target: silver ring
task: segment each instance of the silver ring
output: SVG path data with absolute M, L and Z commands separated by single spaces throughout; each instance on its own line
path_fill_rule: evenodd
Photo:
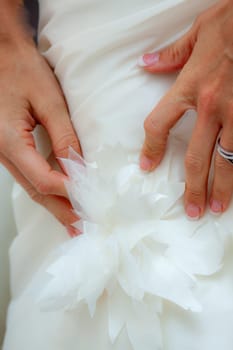
M 220 143 L 220 139 L 221 141 L 220 137 L 217 142 L 217 150 L 220 155 L 225 159 L 228 161 L 233 165 L 233 152 L 228 151 L 223 148 Z

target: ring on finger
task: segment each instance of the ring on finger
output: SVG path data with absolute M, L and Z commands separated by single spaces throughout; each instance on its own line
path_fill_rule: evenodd
M 220 141 L 221 143 L 221 138 L 219 138 L 217 142 L 217 150 L 220 155 L 221 156 L 233 165 L 233 151 L 231 151 L 227 150 L 222 147 Z

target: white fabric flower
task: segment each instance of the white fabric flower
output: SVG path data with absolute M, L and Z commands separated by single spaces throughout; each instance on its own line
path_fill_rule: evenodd
M 82 230 L 82 235 L 69 241 L 61 248 L 59 257 L 48 269 L 51 278 L 40 297 L 40 302 L 49 309 L 74 309 L 83 301 L 87 304 L 92 317 L 98 305 L 98 300 L 105 292 L 109 314 L 109 337 L 113 343 L 123 327 L 126 327 L 130 341 L 134 350 L 146 350 L 159 349 L 161 342 L 159 318 L 163 299 L 168 300 L 187 310 L 201 312 L 201 306 L 195 295 L 195 285 L 198 281 L 198 276 L 208 276 L 219 270 L 224 252 L 224 244 L 225 236 L 221 234 L 218 224 L 207 217 L 194 223 L 184 218 L 183 208 L 181 199 L 184 191 L 184 183 L 170 182 L 168 178 L 163 178 L 142 172 L 136 163 L 129 160 L 119 145 L 113 149 L 107 147 L 97 153 L 96 162 L 91 164 L 87 163 L 71 150 L 69 160 L 63 160 L 70 180 L 66 185 L 73 207 L 82 220 L 75 225 Z

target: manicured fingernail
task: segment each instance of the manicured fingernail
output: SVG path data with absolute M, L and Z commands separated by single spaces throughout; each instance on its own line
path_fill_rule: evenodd
M 223 207 L 221 202 L 217 200 L 211 200 L 210 204 L 210 208 L 211 212 L 215 215 L 221 214 L 223 209 Z
M 74 227 L 70 225 L 67 225 L 66 228 L 70 237 L 73 238 L 79 235 L 80 235 L 81 232 Z
M 186 208 L 186 213 L 189 219 L 194 220 L 198 220 L 200 217 L 201 211 L 200 207 L 199 207 L 196 205 L 192 204 L 188 204 Z
M 141 169 L 145 171 L 150 171 L 153 167 L 153 163 L 154 165 L 153 161 L 145 156 L 142 156 L 140 160 L 140 165 Z
M 151 66 L 155 64 L 159 61 L 159 55 L 156 51 L 155 53 L 147 53 L 140 57 L 138 61 L 138 65 L 142 67 Z

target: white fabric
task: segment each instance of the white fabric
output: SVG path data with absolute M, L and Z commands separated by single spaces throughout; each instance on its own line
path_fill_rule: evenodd
M 16 216 L 19 233 L 11 248 L 11 272 L 13 298 L 9 308 L 4 350 L 28 349 L 39 350 L 111 350 L 178 350 L 182 349 L 195 350 L 231 350 L 233 341 L 232 326 L 233 319 L 232 228 L 232 206 L 226 214 L 216 217 L 208 213 L 200 221 L 194 222 L 186 220 L 182 204 L 184 181 L 183 159 L 187 143 L 195 118 L 195 112 L 188 112 L 172 132 L 165 159 L 157 170 L 150 175 L 143 174 L 138 167 L 138 156 L 143 140 L 143 121 L 150 111 L 175 80 L 175 75 L 150 76 L 137 66 L 137 59 L 141 54 L 162 46 L 174 40 L 185 31 L 199 13 L 215 2 L 194 0 L 115 0 L 40 0 L 40 48 L 53 67 L 66 95 L 73 123 L 81 141 L 86 165 L 73 154 L 66 165 L 72 180 L 67 186 L 75 208 L 82 216 L 83 221 L 79 225 L 85 234 L 72 240 L 68 238 L 65 229 L 42 208 L 31 202 L 19 187 L 15 187 L 14 196 Z
M 7 306 L 10 298 L 9 293 L 9 260 L 8 253 L 9 247 L 12 241 L 16 234 L 16 229 L 15 224 L 13 218 L 12 206 L 11 201 L 11 195 L 13 184 L 13 179 L 7 171 L 0 165 L 0 186 L 1 190 L 0 203 L 0 348 L 3 341 L 3 337 L 5 332 L 5 321 Z

